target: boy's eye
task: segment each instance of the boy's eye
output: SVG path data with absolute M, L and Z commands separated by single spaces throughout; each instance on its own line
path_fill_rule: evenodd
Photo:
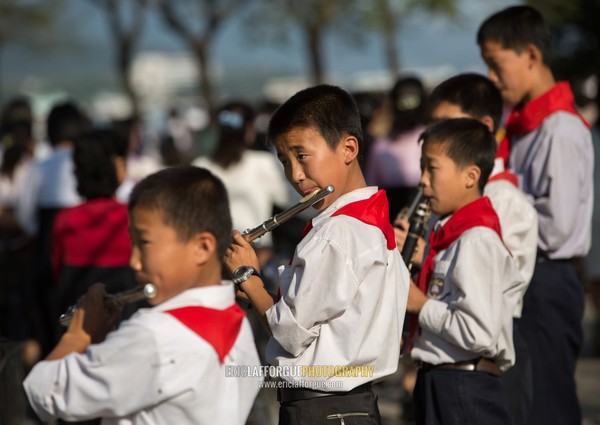
M 306 159 L 307 155 L 305 154 L 300 153 L 302 154 L 297 154 L 297 158 L 298 160 L 302 160 Z

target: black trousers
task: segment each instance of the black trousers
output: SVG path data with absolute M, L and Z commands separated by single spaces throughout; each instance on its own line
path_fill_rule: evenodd
M 281 403 L 279 413 L 279 425 L 338 425 L 342 424 L 349 425 L 381 425 L 381 419 L 377 404 L 377 396 L 369 389 L 360 392 L 312 398 L 303 400 Z
M 577 396 L 574 376 L 577 360 L 583 341 L 582 321 L 584 305 L 584 294 L 583 285 L 576 272 L 574 265 L 567 261 L 550 260 L 539 256 L 532 279 L 525 295 L 522 317 L 520 323 L 520 329 L 528 343 L 532 359 L 533 385 L 533 402 L 529 424 L 573 425 L 581 423 L 581 411 Z
M 533 380 L 532 361 L 528 343 L 522 335 L 520 328 L 520 319 L 513 319 L 513 338 L 516 357 L 515 365 L 503 373 L 501 377 L 507 392 L 510 409 L 515 425 L 528 425 L 533 401 Z
M 484 372 L 431 369 L 427 370 L 419 369 L 413 395 L 415 404 L 415 419 L 417 425 L 461 425 L 470 424 L 493 425 L 513 425 L 512 417 L 509 411 L 508 400 L 504 386 L 500 378 Z

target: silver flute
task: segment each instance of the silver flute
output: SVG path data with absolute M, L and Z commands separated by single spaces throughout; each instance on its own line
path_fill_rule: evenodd
M 133 302 L 145 299 L 151 299 L 156 295 L 157 289 L 155 285 L 151 283 L 149 283 L 143 286 L 124 291 L 114 294 L 106 294 L 105 299 L 105 304 L 107 308 L 116 308 L 124 305 Z M 68 327 L 74 314 L 77 309 L 77 305 L 76 304 L 69 307 L 66 312 L 59 317 L 59 323 L 63 326 Z
M 245 230 L 241 235 L 249 242 L 261 237 L 262 236 L 300 213 L 335 191 L 333 184 L 313 192 L 302 198 L 298 203 L 268 219 L 260 225 L 254 228 Z

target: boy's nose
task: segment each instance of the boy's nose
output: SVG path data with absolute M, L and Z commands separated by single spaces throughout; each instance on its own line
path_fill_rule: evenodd
M 303 170 L 301 166 L 297 165 L 293 165 L 292 168 L 292 174 L 291 172 L 292 181 L 298 183 L 304 180 L 305 179 L 305 175 Z
M 428 186 L 429 181 L 428 177 L 424 171 L 421 175 L 420 181 L 419 184 L 422 188 L 424 188 Z
M 496 72 L 492 69 L 489 69 L 488 72 L 488 77 L 496 86 L 498 82 L 498 77 Z
M 132 250 L 129 262 L 129 267 L 135 271 L 140 271 L 141 269 L 141 264 L 139 252 L 139 249 L 134 246 Z

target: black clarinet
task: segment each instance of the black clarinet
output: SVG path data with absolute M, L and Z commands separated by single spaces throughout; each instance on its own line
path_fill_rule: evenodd
M 409 228 L 407 238 L 401 251 L 401 255 L 410 272 L 412 266 L 412 258 L 417 246 L 418 239 L 424 236 L 425 232 L 426 232 L 430 214 L 429 204 L 429 200 L 423 196 L 422 190 L 420 190 L 412 204 L 416 206 L 413 211 L 410 211 L 410 216 L 407 217 L 409 221 Z

